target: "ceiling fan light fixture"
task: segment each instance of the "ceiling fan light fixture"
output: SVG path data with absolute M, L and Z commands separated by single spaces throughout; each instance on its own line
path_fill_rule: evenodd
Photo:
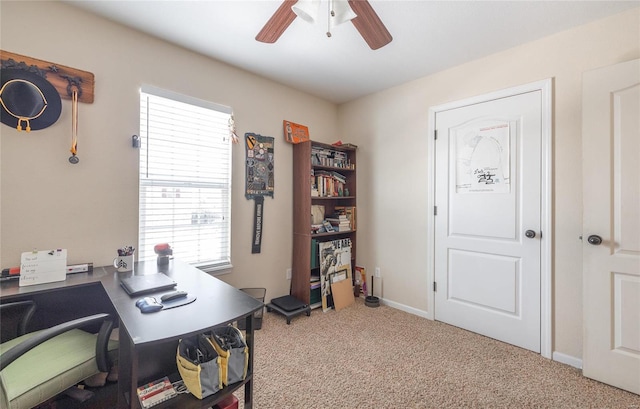
M 319 14 L 320 0 L 298 0 L 291 8 L 294 13 L 299 17 L 305 21 L 309 23 L 315 23 L 317 19 Z
M 332 26 L 336 26 L 347 22 L 357 17 L 357 15 L 352 9 L 347 0 L 329 0 L 330 4 L 330 14 L 329 18 Z
M 328 9 L 327 36 L 331 38 L 331 27 L 350 20 L 353 25 L 371 49 L 376 50 L 390 43 L 393 38 L 371 5 L 368 0 L 327 0 L 329 5 Z M 289 26 L 298 16 L 309 23 L 317 23 L 320 16 L 319 11 L 320 0 L 282 0 L 281 4 L 257 35 L 255 40 L 265 43 L 275 43 Z

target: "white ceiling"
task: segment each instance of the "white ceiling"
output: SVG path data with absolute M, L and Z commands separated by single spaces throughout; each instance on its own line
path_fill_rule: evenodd
M 65 1 L 70 4 L 197 52 L 336 103 L 341 103 L 400 84 L 579 25 L 640 6 L 640 1 L 477 1 L 385 0 L 368 0 L 393 37 L 392 43 L 374 51 L 370 49 L 350 22 L 334 27 L 331 39 L 326 36 L 326 19 L 317 25 L 311 25 L 297 17 L 275 44 L 257 43 L 255 36 L 281 4 L 281 0 L 258 0 L 160 1 L 156 0 L 112 1 Z

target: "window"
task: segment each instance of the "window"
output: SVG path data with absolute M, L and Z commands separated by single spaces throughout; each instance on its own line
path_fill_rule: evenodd
M 140 105 L 140 136 L 141 142 L 139 180 L 139 237 L 138 256 L 141 261 L 155 258 L 154 246 L 159 243 L 170 243 L 175 257 L 208 271 L 231 268 L 230 258 L 231 147 L 229 130 L 230 108 L 148 86 L 142 86 Z

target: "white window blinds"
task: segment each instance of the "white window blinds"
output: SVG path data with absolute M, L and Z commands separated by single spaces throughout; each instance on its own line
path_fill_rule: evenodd
M 159 243 L 169 243 L 173 249 L 174 257 L 190 263 L 206 270 L 214 270 L 230 267 L 230 211 L 231 189 L 231 146 L 228 126 L 231 112 L 230 108 L 151 87 L 143 86 L 141 94 L 140 117 L 140 135 L 141 141 L 139 182 L 139 236 L 138 259 L 143 260 L 155 258 L 154 246 Z

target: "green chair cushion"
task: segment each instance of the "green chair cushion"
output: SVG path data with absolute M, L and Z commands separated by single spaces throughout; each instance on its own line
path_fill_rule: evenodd
M 73 329 L 57 336 L 34 348 L 19 358 L 0 372 L 0 379 L 5 397 L 9 403 L 9 408 L 29 408 L 57 395 L 75 384 L 99 372 L 96 364 L 95 353 L 97 335 L 77 329 Z M 22 341 L 31 337 L 39 332 L 27 334 L 4 343 L 0 345 L 0 354 Z M 109 341 L 109 352 L 117 349 L 118 341 Z

